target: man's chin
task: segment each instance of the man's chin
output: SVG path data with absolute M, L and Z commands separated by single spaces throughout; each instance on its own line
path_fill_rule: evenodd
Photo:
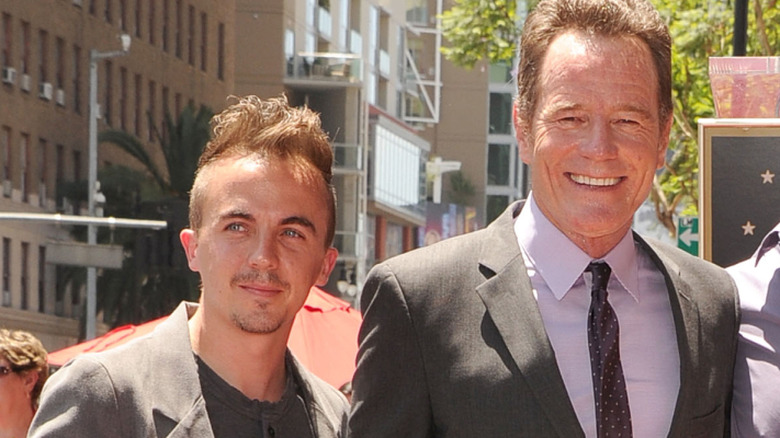
M 233 314 L 232 317 L 233 324 L 240 330 L 249 334 L 270 334 L 278 332 L 281 328 L 283 324 L 283 320 L 280 318 L 270 318 L 266 315 L 262 316 L 250 315 L 243 315 Z

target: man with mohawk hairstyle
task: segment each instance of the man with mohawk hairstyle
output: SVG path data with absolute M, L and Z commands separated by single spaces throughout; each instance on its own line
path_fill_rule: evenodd
M 331 184 L 333 153 L 326 134 L 322 131 L 318 115 L 307 108 L 291 108 L 284 97 L 265 100 L 246 96 L 214 118 L 215 135 L 202 153 L 190 197 L 190 226 L 179 234 L 191 269 L 201 275 L 200 303 L 183 303 L 149 335 L 104 353 L 82 355 L 57 372 L 45 387 L 40 408 L 33 422 L 30 437 L 217 437 L 344 437 L 348 405 L 345 396 L 301 366 L 286 347 L 295 315 L 302 306 L 312 286 L 325 284 L 337 259 L 337 250 L 331 246 L 335 228 L 335 195 Z

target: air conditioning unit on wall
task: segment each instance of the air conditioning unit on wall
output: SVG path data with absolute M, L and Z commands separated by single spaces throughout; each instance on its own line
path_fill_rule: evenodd
M 39 97 L 44 100 L 48 101 L 52 99 L 53 93 L 53 87 L 51 83 L 47 82 L 42 82 L 39 86 Z
M 22 74 L 21 76 L 20 87 L 23 91 L 29 92 L 30 90 L 31 84 L 31 79 L 30 75 L 26 74 Z
M 55 92 L 55 102 L 60 106 L 65 106 L 65 93 L 64 89 L 58 88 Z
M 11 84 L 11 85 L 15 84 L 16 78 L 16 69 L 15 69 L 11 67 L 4 67 L 2 70 L 2 82 L 6 84 Z

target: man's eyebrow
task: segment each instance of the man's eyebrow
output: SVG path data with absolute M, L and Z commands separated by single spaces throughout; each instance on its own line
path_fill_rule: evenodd
M 255 219 L 250 213 L 242 210 L 231 210 L 220 215 L 218 220 L 222 221 L 232 219 L 242 219 L 250 221 Z
M 306 218 L 301 216 L 293 216 L 283 219 L 281 222 L 282 225 L 286 225 L 295 224 L 311 229 L 315 233 L 317 232 L 316 228 L 313 222 Z

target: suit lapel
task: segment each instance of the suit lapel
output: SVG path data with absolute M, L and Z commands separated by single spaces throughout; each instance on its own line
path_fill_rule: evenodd
M 156 379 L 152 387 L 158 389 L 151 395 L 153 400 L 152 407 L 157 435 L 172 438 L 181 436 L 214 437 L 201 390 L 197 366 L 192 352 L 187 321 L 198 306 L 190 303 L 182 303 L 169 317 L 152 332 L 154 354 L 152 359 L 156 365 L 156 373 L 149 375 Z
M 480 261 L 480 270 L 487 280 L 477 287 L 477 291 L 516 365 L 560 436 L 573 437 L 584 436 L 562 380 L 552 347 L 547 336 L 520 250 L 514 238 L 513 219 L 522 207 L 522 203 L 514 203 L 487 229 Z
M 701 344 L 700 333 L 700 314 L 697 304 L 690 298 L 691 285 L 682 278 L 680 267 L 666 256 L 663 248 L 652 243 L 644 240 L 635 233 L 633 238 L 646 250 L 663 274 L 666 282 L 676 331 L 676 336 L 680 361 L 680 388 L 669 436 L 684 436 L 685 428 L 684 419 L 689 417 L 692 405 L 696 401 L 691 399 L 693 381 L 692 374 L 699 360 L 699 348 Z

